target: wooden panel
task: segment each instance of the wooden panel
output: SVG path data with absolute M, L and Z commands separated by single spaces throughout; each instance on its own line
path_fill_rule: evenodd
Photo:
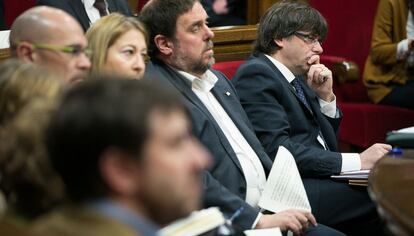
M 132 12 L 132 13 L 136 13 L 137 3 L 138 5 L 138 0 L 128 0 L 128 4 Z
M 393 235 L 414 235 L 414 167 L 414 150 L 403 150 L 403 155 L 388 155 L 380 160 L 371 171 L 369 179 L 369 192 L 374 201 L 378 203 L 379 214 L 385 219 Z
M 212 28 L 212 29 L 216 36 L 213 38 L 214 46 L 215 57 L 217 62 L 225 61 L 242 60 L 246 59 L 251 54 L 252 50 L 253 43 L 256 38 L 257 33 L 257 29 L 256 25 L 250 25 L 246 26 L 219 27 Z
M 247 22 L 250 26 L 251 25 L 259 23 L 261 16 L 263 16 L 267 9 L 271 7 L 274 3 L 281 1 L 282 0 L 247 0 Z M 310 2 L 307 0 L 297 0 L 297 1 L 306 3 Z
M 5 48 L 7 49 L 0 49 L 0 61 L 10 58 L 11 54 L 10 56 L 10 52 L 9 48 Z

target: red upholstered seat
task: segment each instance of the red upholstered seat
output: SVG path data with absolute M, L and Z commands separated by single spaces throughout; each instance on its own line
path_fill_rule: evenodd
M 213 69 L 220 71 L 229 79 L 232 79 L 236 72 L 239 66 L 243 63 L 244 63 L 244 60 L 239 60 L 237 61 L 231 61 L 219 62 L 213 65 Z
M 10 28 L 15 18 L 21 14 L 23 12 L 28 9 L 36 5 L 36 0 L 4 0 L 3 3 L 4 9 L 4 14 L 6 25 Z
M 378 3 L 378 0 L 333 0 L 329 1 L 323 0 L 310 0 L 309 3 L 314 7 L 320 11 L 323 16 L 327 19 L 329 29 L 327 38 L 323 45 L 324 51 L 321 61 L 329 67 L 331 62 L 336 60 L 338 56 L 356 62 L 360 69 L 360 77 L 357 81 L 334 85 L 334 90 L 338 100 L 338 105 L 342 110 L 344 115 L 339 136 L 340 141 L 360 147 L 365 148 L 376 142 L 384 142 L 387 132 L 393 130 L 414 125 L 414 111 L 410 110 L 374 104 L 370 103 L 361 77 L 370 48 L 372 29 Z M 335 57 L 330 57 L 330 55 L 335 55 Z
M 140 12 L 143 7 L 149 0 L 138 0 L 136 11 L 136 12 Z

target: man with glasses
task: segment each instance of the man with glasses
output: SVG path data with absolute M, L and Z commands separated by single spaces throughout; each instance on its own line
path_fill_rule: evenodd
M 88 56 L 91 52 L 87 48 L 87 40 L 80 25 L 72 16 L 61 10 L 49 7 L 42 6 L 29 9 L 23 13 L 16 19 L 11 28 L 10 41 L 11 52 L 13 56 L 25 61 L 28 61 L 54 72 L 61 77 L 64 81 L 69 83 L 79 81 L 83 79 L 90 68 L 91 64 Z
M 327 31 L 327 23 L 321 14 L 310 6 L 299 3 L 282 2 L 272 6 L 261 19 L 254 53 L 247 63 L 241 66 L 232 80 L 240 97 L 241 102 L 253 125 L 256 133 L 269 156 L 274 158 L 280 144 L 290 150 L 294 156 L 305 186 L 312 209 L 317 221 L 349 234 L 362 233 L 367 235 L 381 234 L 383 230 L 379 226 L 374 204 L 371 201 L 364 187 L 350 187 L 347 183 L 334 181 L 329 177 L 344 171 L 371 169 L 378 159 L 388 152 L 391 147 L 385 144 L 376 144 L 361 153 L 338 153 L 336 135 L 342 115 L 336 104 L 336 100 L 332 87 L 332 72 L 319 61 L 322 52 L 321 41 L 325 38 Z

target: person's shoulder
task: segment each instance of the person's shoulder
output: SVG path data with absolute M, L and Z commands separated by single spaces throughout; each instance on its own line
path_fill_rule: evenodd
M 239 67 L 232 81 L 237 83 L 241 78 L 246 79 L 257 79 L 257 77 L 263 76 L 268 77 L 268 74 L 273 74 L 269 59 L 263 54 L 258 54 L 260 55 L 253 55 L 243 64 Z
M 239 67 L 238 71 L 242 71 L 245 73 L 250 73 L 260 71 L 265 71 L 270 68 L 268 60 L 270 60 L 263 54 L 257 54 L 259 55 L 254 55 L 250 56 L 246 62 Z
M 80 206 L 63 206 L 40 218 L 33 223 L 30 228 L 31 232 L 42 235 L 58 236 L 67 235 L 91 236 L 122 235 L 135 235 L 135 231 L 131 228 L 115 220 L 102 215 L 88 208 Z

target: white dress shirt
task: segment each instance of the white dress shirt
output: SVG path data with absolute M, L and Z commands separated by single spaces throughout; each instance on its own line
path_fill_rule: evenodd
M 95 0 L 82 0 L 82 1 L 84 4 L 85 9 L 87 14 L 90 21 L 90 25 L 91 25 L 101 18 L 98 9 L 93 6 L 95 2 Z M 106 0 L 105 3 L 106 1 L 107 10 L 105 11 L 109 12 L 108 9 L 108 5 Z
M 403 40 L 400 41 L 397 46 L 397 60 L 403 60 L 408 57 L 409 51 L 408 39 L 414 39 L 414 29 L 413 16 L 410 10 L 409 9 L 408 14 L 406 26 L 407 38 Z
M 361 164 L 360 155 L 357 153 L 341 153 L 342 159 L 341 172 L 347 171 L 360 170 L 361 168 Z M 337 117 L 336 96 L 333 101 L 327 102 L 319 98 L 318 99 L 320 107 L 321 112 L 325 115 L 329 117 L 333 118 Z M 265 55 L 278 69 L 289 83 L 290 83 L 295 79 L 295 75 L 283 64 L 274 58 L 268 55 Z M 326 151 L 327 149 L 326 144 L 322 136 L 319 133 L 317 140 Z
M 246 197 L 245 201 L 250 205 L 258 209 L 258 202 L 266 182 L 266 178 L 263 166 L 259 158 L 255 152 L 251 147 L 230 117 L 215 97 L 211 91 L 218 79 L 210 70 L 207 70 L 200 79 L 188 73 L 181 71 L 178 72 L 192 82 L 192 90 L 206 107 L 217 123 L 229 142 L 239 161 L 243 171 L 247 186 L 246 193 Z

